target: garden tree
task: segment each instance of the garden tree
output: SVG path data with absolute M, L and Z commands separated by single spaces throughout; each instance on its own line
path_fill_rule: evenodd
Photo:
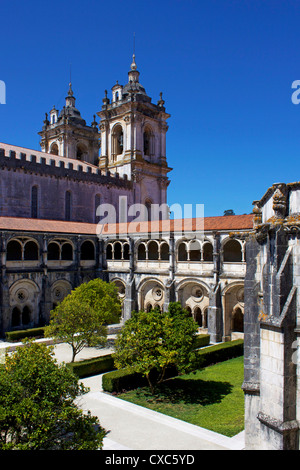
M 116 367 L 119 369 L 127 367 L 129 371 L 140 373 L 147 378 L 151 390 L 153 393 L 155 383 L 161 383 L 164 379 L 167 367 L 172 366 L 176 366 L 178 371 L 186 372 L 194 366 L 196 358 L 194 341 L 198 326 L 186 310 L 183 310 L 179 302 L 169 303 L 168 311 L 162 313 L 157 309 L 147 312 L 133 312 L 132 317 L 125 322 L 124 326 L 118 335 L 115 344 L 115 351 L 114 358 Z M 149 373 L 154 370 L 158 372 L 155 379 L 152 378 L 154 374 Z
M 94 450 L 101 449 L 106 432 L 100 425 L 97 417 L 91 416 L 90 412 L 84 414 L 82 410 L 78 409 L 74 401 L 77 397 L 88 391 L 64 364 L 58 365 L 53 356 L 53 349 L 44 345 L 32 342 L 27 342 L 11 355 L 7 355 L 5 364 L 0 366 L 0 450 Z
M 51 313 L 49 326 L 45 328 L 45 336 L 52 337 L 67 343 L 72 347 L 72 362 L 74 362 L 77 354 L 86 346 L 105 346 L 107 339 L 107 324 L 119 322 L 121 313 L 121 303 L 117 292 L 117 288 L 114 283 L 107 283 L 99 279 L 95 279 L 87 283 L 83 283 L 72 291 Z

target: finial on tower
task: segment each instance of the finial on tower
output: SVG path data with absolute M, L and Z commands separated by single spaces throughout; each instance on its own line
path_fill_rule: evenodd
M 70 81 L 69 85 L 68 96 L 73 96 L 72 84 Z
M 135 54 L 133 54 L 133 58 L 131 66 L 131 70 L 135 71 L 137 68 L 137 66 L 135 62 Z

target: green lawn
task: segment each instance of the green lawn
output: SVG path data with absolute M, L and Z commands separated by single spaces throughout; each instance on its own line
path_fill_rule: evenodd
M 148 387 L 141 388 L 117 395 L 120 398 L 182 420 L 231 437 L 243 430 L 244 426 L 244 395 L 241 389 L 243 381 L 243 357 L 238 357 L 192 373 L 169 379 L 158 387 L 153 396 Z

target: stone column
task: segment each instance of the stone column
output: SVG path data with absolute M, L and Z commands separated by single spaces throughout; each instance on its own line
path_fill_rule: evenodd
M 175 289 L 175 245 L 174 234 L 170 232 L 169 245 L 169 276 L 165 283 L 164 309 L 164 311 L 168 311 L 169 303 L 171 302 L 175 302 L 176 300 Z
M 209 305 L 207 313 L 207 319 L 208 333 L 210 336 L 210 341 L 214 343 L 222 341 L 223 323 L 222 315 L 221 294 L 221 285 L 219 284 L 209 293 Z
M 207 318 L 208 334 L 210 334 L 210 338 L 211 342 L 218 342 L 222 341 L 223 327 L 222 309 L 221 294 L 221 287 L 219 282 L 220 264 L 220 236 L 218 232 L 214 232 L 213 251 L 213 255 L 214 271 L 213 269 L 214 280 L 213 287 L 209 295 L 209 305 L 207 313 Z
M 135 278 L 134 274 L 135 272 L 135 246 L 134 239 L 129 237 L 129 272 L 127 280 L 125 292 L 124 307 L 124 321 L 130 318 L 132 311 L 137 309 L 136 293 Z

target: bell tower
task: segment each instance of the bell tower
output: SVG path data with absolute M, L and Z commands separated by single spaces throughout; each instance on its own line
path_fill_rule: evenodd
M 101 111 L 97 113 L 100 118 L 101 143 L 100 168 L 108 170 L 112 173 L 117 173 L 121 176 L 125 175 L 134 182 L 135 202 L 149 206 L 153 204 L 167 204 L 167 188 L 170 182 L 167 175 L 172 170 L 167 166 L 166 151 L 166 133 L 168 129 L 167 120 L 170 116 L 165 109 L 161 93 L 157 104 L 153 104 L 151 99 L 146 93 L 145 89 L 138 80 L 140 75 L 135 60 L 134 54 L 128 76 L 128 83 L 123 86 L 117 82 L 112 88 L 112 96 L 110 101 L 106 90 Z M 168 214 L 164 214 L 165 219 Z
M 60 113 L 54 106 L 50 112 L 50 121 L 47 113 L 42 130 L 39 134 L 42 138 L 40 143 L 42 151 L 69 158 L 81 160 L 98 166 L 99 149 L 100 145 L 100 138 L 95 116 L 91 126 L 87 126 L 79 111 L 75 106 L 76 99 L 73 92 L 71 83 L 70 82 L 68 93 L 65 99 L 65 105 Z

